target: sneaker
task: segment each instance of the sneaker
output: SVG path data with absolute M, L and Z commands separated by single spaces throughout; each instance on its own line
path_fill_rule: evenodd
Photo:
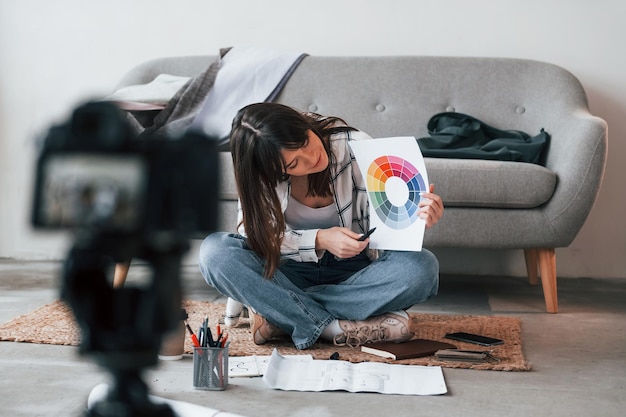
M 285 332 L 273 324 L 268 321 L 262 316 L 256 313 L 249 309 L 249 314 L 252 319 L 252 330 L 253 340 L 255 344 L 260 345 L 264 344 L 271 339 L 276 338 L 285 334 Z
M 408 340 L 412 338 L 414 333 L 409 331 L 409 320 L 405 312 L 390 312 L 382 315 L 371 317 L 362 321 L 339 320 L 339 324 L 343 332 L 334 337 L 334 345 L 343 346 L 357 347 L 367 343 L 382 341 L 400 342 Z

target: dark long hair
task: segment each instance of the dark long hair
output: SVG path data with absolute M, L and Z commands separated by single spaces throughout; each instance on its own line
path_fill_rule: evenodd
M 331 196 L 330 179 L 330 167 L 334 160 L 330 147 L 330 136 L 335 133 L 353 129 L 347 126 L 341 119 L 333 117 L 323 118 L 317 115 L 301 113 L 287 106 L 275 103 L 257 103 L 242 108 L 234 118 L 230 137 L 231 149 L 237 187 L 243 213 L 243 225 L 246 231 L 248 246 L 265 260 L 264 277 L 270 279 L 280 264 L 280 246 L 284 237 L 285 221 L 276 188 L 280 182 L 287 180 L 285 165 L 281 150 L 295 150 L 305 146 L 308 140 L 308 130 L 312 131 L 320 138 L 329 157 L 329 167 L 320 173 L 310 174 L 308 194 L 315 196 Z

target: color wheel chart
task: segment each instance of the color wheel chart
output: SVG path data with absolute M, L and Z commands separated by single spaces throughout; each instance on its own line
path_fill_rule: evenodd
M 389 155 L 384 155 L 375 159 L 369 166 L 367 174 L 367 187 L 370 199 L 375 212 L 383 223 L 389 227 L 396 230 L 409 228 L 419 217 L 417 215 L 420 192 L 426 192 L 427 188 L 424 179 L 416 167 L 401 157 Z
M 369 221 L 368 228 L 377 227 L 376 232 L 370 237 L 370 248 L 375 249 L 414 251 L 421 251 L 425 229 L 425 221 L 419 217 L 418 206 L 421 198 L 420 193 L 428 190 L 429 183 L 424 160 L 415 137 L 393 137 L 351 141 L 349 144 L 356 159 L 363 184 L 366 188 L 369 207 Z

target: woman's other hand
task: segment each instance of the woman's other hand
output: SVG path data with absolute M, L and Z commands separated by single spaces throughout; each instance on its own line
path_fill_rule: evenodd
M 419 209 L 418 215 L 426 222 L 426 227 L 429 228 L 435 225 L 440 219 L 443 216 L 444 208 L 443 202 L 440 196 L 434 193 L 435 188 L 434 184 L 430 184 L 429 192 L 421 193 L 421 198 L 418 205 Z

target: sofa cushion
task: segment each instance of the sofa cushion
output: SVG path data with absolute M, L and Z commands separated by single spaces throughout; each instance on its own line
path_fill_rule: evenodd
M 429 181 L 435 185 L 435 190 L 443 199 L 446 207 L 526 208 L 531 208 L 539 206 L 549 200 L 553 193 L 556 185 L 556 174 L 544 167 L 534 164 L 518 162 L 462 159 L 436 158 L 425 158 Z M 237 194 L 232 165 L 232 159 L 229 152 L 222 152 L 220 156 L 221 170 L 223 174 L 220 179 L 220 200 L 237 201 Z
M 425 162 L 429 181 L 435 185 L 435 192 L 441 196 L 446 207 L 522 208 L 532 208 L 537 207 L 548 201 L 554 192 L 557 181 L 557 174 L 542 166 L 530 163 L 503 161 L 464 159 L 425 158 Z

